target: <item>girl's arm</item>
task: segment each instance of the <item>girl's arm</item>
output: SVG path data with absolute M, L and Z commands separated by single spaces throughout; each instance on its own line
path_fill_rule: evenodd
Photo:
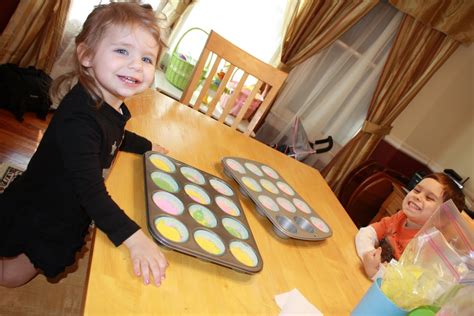
M 151 142 L 147 139 L 139 135 L 129 131 L 125 130 L 124 138 L 120 147 L 120 150 L 133 153 L 142 154 L 147 151 L 152 150 L 164 154 L 168 153 L 167 149 L 157 144 Z
M 168 265 L 168 263 L 164 256 L 155 243 L 145 235 L 141 229 L 140 229 L 124 241 L 124 245 L 129 249 L 134 271 L 137 276 L 142 276 L 144 283 L 148 285 L 152 276 L 156 286 L 159 286 L 165 278 L 165 271 Z
M 152 143 L 147 139 L 139 135 L 129 131 L 125 130 L 124 137 L 121 146 L 120 145 L 120 150 L 127 152 L 139 154 L 142 154 L 152 149 Z
M 63 158 L 65 177 L 72 185 L 79 203 L 82 207 L 95 222 L 98 228 L 102 230 L 116 246 L 124 243 L 129 249 L 135 273 L 143 276 L 145 283 L 150 283 L 150 275 L 155 280 L 155 284 L 159 285 L 163 279 L 167 264 L 166 260 L 156 244 L 151 239 L 147 237 L 136 223 L 126 215 L 124 211 L 114 202 L 108 193 L 102 175 L 103 170 L 100 162 L 104 154 L 109 156 L 109 151 L 103 152 L 102 147 L 102 134 L 99 127 L 91 116 L 83 114 L 77 114 L 63 123 L 63 127 L 57 134 L 59 153 Z

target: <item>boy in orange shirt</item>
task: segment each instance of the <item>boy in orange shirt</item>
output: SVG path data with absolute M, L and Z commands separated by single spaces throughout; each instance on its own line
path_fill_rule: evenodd
M 355 239 L 357 254 L 361 259 L 367 276 L 374 279 L 382 275 L 384 270 L 384 263 L 388 262 L 393 258 L 398 260 L 406 247 L 410 241 L 438 208 L 445 201 L 452 199 L 459 210 L 465 209 L 465 198 L 463 193 L 459 187 L 446 174 L 440 173 L 433 173 L 423 178 L 405 197 L 402 203 L 402 209 L 390 217 L 386 217 L 381 220 L 366 227 L 361 228 L 357 234 Z

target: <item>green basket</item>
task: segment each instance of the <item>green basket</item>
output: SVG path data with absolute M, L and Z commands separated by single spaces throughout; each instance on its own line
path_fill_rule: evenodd
M 199 30 L 203 32 L 208 35 L 208 33 L 202 29 L 196 27 L 188 30 L 182 35 L 175 47 L 169 61 L 165 74 L 165 78 L 174 86 L 182 91 L 186 88 L 189 81 L 193 73 L 196 62 L 192 60 L 188 61 L 181 58 L 178 51 L 179 45 L 185 36 L 191 31 L 195 30 Z

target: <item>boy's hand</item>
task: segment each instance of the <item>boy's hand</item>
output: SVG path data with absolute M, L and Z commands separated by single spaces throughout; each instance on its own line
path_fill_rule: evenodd
M 158 144 L 152 143 L 152 151 L 153 151 L 163 154 L 167 154 L 169 152 L 168 149 L 167 149 L 163 147 Z
M 165 271 L 168 265 L 167 260 L 154 242 L 144 234 L 142 230 L 140 229 L 124 241 L 125 246 L 129 249 L 134 271 L 137 276 L 143 276 L 143 281 L 147 286 L 150 282 L 150 271 L 156 285 L 158 287 L 165 278 Z
M 362 259 L 365 271 L 368 277 L 372 278 L 377 272 L 381 263 L 381 255 L 382 249 L 383 248 L 379 247 L 378 248 L 371 251 L 369 251 L 364 254 Z

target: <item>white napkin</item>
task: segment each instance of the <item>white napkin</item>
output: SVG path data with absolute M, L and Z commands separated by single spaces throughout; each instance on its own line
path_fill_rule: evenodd
M 297 288 L 292 290 L 281 294 L 275 295 L 275 300 L 277 304 L 281 309 L 279 316 L 291 316 L 295 315 L 302 316 L 300 315 L 317 316 L 323 316 L 322 312 L 320 311 L 305 298 Z

